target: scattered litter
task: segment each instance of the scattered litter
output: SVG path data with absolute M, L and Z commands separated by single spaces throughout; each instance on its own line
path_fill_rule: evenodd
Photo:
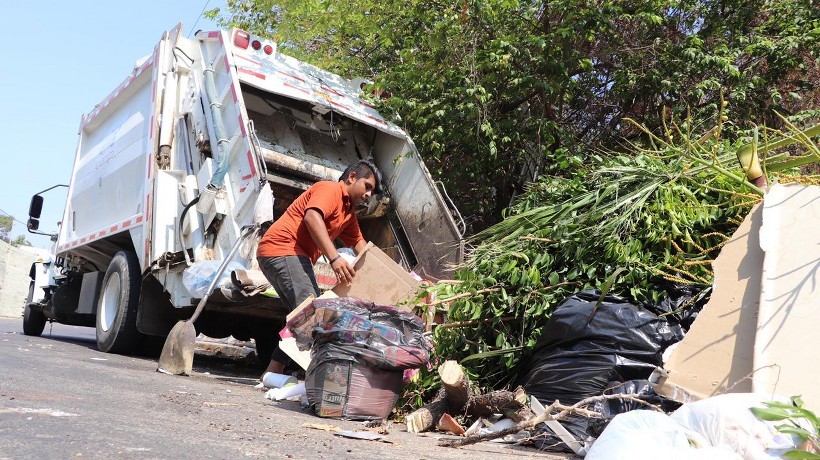
M 378 441 L 389 443 L 393 443 L 390 441 L 385 439 L 384 435 L 379 434 L 368 431 L 335 431 L 334 435 L 348 438 L 365 440 Z
M 273 388 L 267 391 L 265 395 L 265 398 L 277 401 L 284 400 L 293 400 L 298 401 L 305 392 L 305 383 L 300 383 L 295 385 L 291 385 L 281 388 Z
M 89 359 L 95 361 L 108 361 L 108 359 L 106 358 L 99 358 L 93 357 Z
M 364 422 L 363 421 L 363 426 L 369 431 L 380 434 L 387 435 L 392 427 L 392 423 L 385 420 L 369 420 Z
M 465 431 L 464 436 L 473 436 L 478 434 L 480 429 L 484 426 L 489 426 L 489 422 L 483 418 L 479 418 Z
M 441 417 L 438 422 L 438 428 L 440 431 L 444 431 L 452 433 L 455 435 L 460 435 L 464 434 L 466 430 L 449 414 L 445 413 Z
M 265 387 L 270 388 L 282 388 L 290 385 L 294 385 L 298 383 L 298 380 L 294 377 L 290 375 L 281 374 L 272 372 L 265 372 L 262 378 L 262 383 Z
M 340 429 L 338 426 L 329 424 L 321 424 L 307 423 L 303 423 L 302 426 L 313 429 L 325 431 L 339 431 Z
M 210 402 L 204 402 L 203 404 L 204 406 L 215 407 L 222 407 L 239 406 L 239 404 L 234 403 L 230 403 Z

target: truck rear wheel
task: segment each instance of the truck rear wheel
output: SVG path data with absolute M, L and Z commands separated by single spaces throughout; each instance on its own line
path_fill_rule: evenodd
M 23 331 L 25 335 L 32 336 L 40 336 L 44 329 L 47 320 L 42 311 L 32 308 L 30 305 L 33 299 L 34 287 L 34 283 L 30 283 L 29 291 L 24 309 L 23 322 Z
M 138 347 L 141 337 L 136 325 L 137 310 L 139 301 L 140 279 L 140 272 L 138 260 L 135 253 L 128 251 L 120 251 L 113 258 L 105 274 L 102 285 L 102 289 L 97 308 L 96 328 L 97 346 L 100 351 L 112 353 L 126 354 L 134 352 Z

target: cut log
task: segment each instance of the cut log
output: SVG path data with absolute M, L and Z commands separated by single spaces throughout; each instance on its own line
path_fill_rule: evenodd
M 406 417 L 406 421 L 407 431 L 413 433 L 419 433 L 428 431 L 435 428 L 436 424 L 447 411 L 447 403 L 445 390 L 442 388 L 431 402 L 413 412 Z
M 470 397 L 470 382 L 462 367 L 456 361 L 448 360 L 439 366 L 438 372 L 445 390 L 448 407 L 448 412 L 455 415 L 463 415 L 465 407 Z
M 470 381 L 463 369 L 456 361 L 446 361 L 439 367 L 438 372 L 442 382 L 442 387 L 431 402 L 407 416 L 406 423 L 408 432 L 417 433 L 433 430 L 443 415 L 448 414 L 455 416 L 469 415 L 475 417 L 489 417 L 495 414 L 502 414 L 518 423 L 533 416 L 528 404 L 527 396 L 522 387 L 517 388 L 514 392 L 508 391 L 496 391 L 481 395 L 472 395 L 470 389 Z
M 517 422 L 531 418 L 533 415 L 528 403 L 526 394 L 522 387 L 518 387 L 515 391 L 496 391 L 485 394 L 471 396 L 467 404 L 466 411 L 467 414 L 475 417 L 489 417 L 495 414 L 501 414 Z

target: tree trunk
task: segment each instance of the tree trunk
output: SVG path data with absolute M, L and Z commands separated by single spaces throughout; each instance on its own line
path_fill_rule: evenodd
M 468 401 L 471 396 L 469 387 L 470 385 L 469 379 L 461 366 L 455 361 L 449 360 L 440 365 L 438 370 L 445 392 L 448 405 L 448 412 L 452 415 L 462 415 L 463 411 Z
M 445 390 L 442 388 L 431 402 L 413 412 L 406 417 L 406 421 L 407 431 L 411 433 L 419 433 L 428 431 L 435 428 L 436 424 L 447 411 L 447 403 Z

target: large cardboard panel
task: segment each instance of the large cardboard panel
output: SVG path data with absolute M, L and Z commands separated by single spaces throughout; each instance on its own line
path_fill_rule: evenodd
M 339 297 L 356 297 L 384 305 L 392 305 L 407 308 L 400 305 L 401 301 L 410 299 L 416 294 L 420 283 L 376 246 L 369 242 L 367 246 L 357 257 L 354 263 L 356 273 L 353 281 L 350 285 L 338 284 L 331 290 Z
M 677 344 L 665 365 L 668 377 L 657 390 L 671 398 L 681 401 L 704 398 L 726 392 L 748 392 L 752 390 L 751 377 L 753 369 L 753 349 L 757 324 L 763 255 L 759 242 L 759 230 L 762 224 L 763 208 L 758 204 L 749 214 L 713 263 L 714 277 L 713 293 L 709 301 L 699 314 L 683 341 Z
M 809 409 L 820 410 L 820 375 L 815 366 L 813 340 L 820 324 L 820 235 L 820 187 L 795 184 L 773 185 L 765 197 L 763 205 L 763 223 L 760 240 L 765 256 L 763 265 L 757 337 L 754 346 L 754 366 L 753 391 L 778 394 L 786 396 L 801 395 Z

